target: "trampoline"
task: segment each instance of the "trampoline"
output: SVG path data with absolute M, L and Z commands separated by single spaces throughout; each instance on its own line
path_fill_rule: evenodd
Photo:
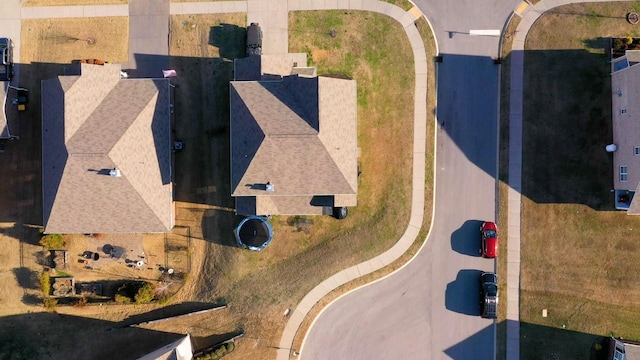
M 269 244 L 272 239 L 273 234 L 273 230 L 267 219 L 259 216 L 251 216 L 242 220 L 238 226 L 234 231 L 237 243 L 242 247 L 246 248 L 253 251 L 259 251 L 264 249 Z

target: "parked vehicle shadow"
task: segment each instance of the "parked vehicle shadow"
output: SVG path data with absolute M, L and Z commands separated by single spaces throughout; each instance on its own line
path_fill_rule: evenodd
M 467 220 L 463 225 L 452 233 L 451 238 L 451 247 L 453 251 L 466 255 L 478 257 L 481 255 L 480 252 L 481 241 L 480 236 L 479 229 L 483 222 L 479 220 Z
M 459 271 L 455 280 L 447 285 L 445 293 L 445 306 L 448 310 L 467 315 L 479 316 L 479 294 L 480 290 L 479 285 L 479 278 L 481 274 L 480 270 L 464 269 Z

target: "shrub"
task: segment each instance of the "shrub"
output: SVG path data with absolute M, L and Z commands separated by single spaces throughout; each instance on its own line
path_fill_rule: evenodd
M 43 293 L 44 297 L 48 297 L 51 289 L 50 276 L 49 272 L 44 271 L 40 276 L 40 281 L 41 289 Z
M 233 351 L 236 345 L 232 342 L 228 342 L 230 343 L 223 344 L 216 348 L 196 358 L 196 360 L 217 360 L 221 358 L 225 355 Z
M 131 303 L 131 298 L 125 295 L 124 295 L 117 293 L 114 298 L 115 301 L 122 304 L 127 304 Z
M 50 250 L 56 249 L 60 249 L 64 247 L 64 238 L 62 234 L 48 234 L 43 236 L 39 242 L 41 245 Z
M 58 303 L 57 299 L 49 297 L 45 297 L 47 298 L 44 298 L 43 302 L 45 309 L 49 312 L 55 312 L 56 307 Z
M 154 298 L 155 294 L 155 288 L 153 284 L 146 281 L 138 290 L 134 297 L 136 304 L 147 304 L 151 302 Z
M 137 304 L 146 304 L 151 302 L 155 297 L 155 287 L 152 283 L 146 282 L 128 282 L 119 287 L 114 298 L 115 301 L 119 303 L 123 303 L 127 304 L 133 302 Z
M 88 302 L 88 300 L 86 297 L 82 297 L 76 301 L 73 305 L 75 307 L 81 308 L 86 306 Z

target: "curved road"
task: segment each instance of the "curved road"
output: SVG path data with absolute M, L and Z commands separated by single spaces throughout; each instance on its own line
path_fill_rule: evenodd
M 417 4 L 431 23 L 443 61 L 437 66 L 437 114 L 436 189 L 434 222 L 426 244 L 411 263 L 391 276 L 344 296 L 325 309 L 315 321 L 305 338 L 301 353 L 303 360 L 339 358 L 344 359 L 493 359 L 495 355 L 495 327 L 492 321 L 478 317 L 478 277 L 480 271 L 494 271 L 495 265 L 493 261 L 478 257 L 479 236 L 478 229 L 481 221 L 495 219 L 496 205 L 498 130 L 499 68 L 492 60 L 498 55 L 499 37 L 469 35 L 470 30 L 501 30 L 520 0 L 415 0 Z

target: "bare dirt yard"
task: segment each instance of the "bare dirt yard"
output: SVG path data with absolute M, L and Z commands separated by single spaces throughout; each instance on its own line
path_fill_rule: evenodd
M 640 29 L 625 22 L 625 14 L 637 8 L 637 2 L 569 5 L 552 9 L 536 22 L 526 40 L 524 71 L 522 229 L 520 314 L 521 318 L 521 359 L 545 359 L 556 353 L 559 358 L 588 359 L 603 355 L 602 340 L 611 334 L 640 341 L 637 312 L 640 308 L 638 293 L 640 267 L 637 261 L 640 251 L 636 234 L 637 218 L 613 209 L 612 180 L 614 164 L 603 148 L 612 141 L 610 66 L 607 56 L 609 37 L 640 36 Z M 501 180 L 506 181 L 508 118 L 508 101 L 503 101 L 503 127 L 501 131 Z M 508 54 L 503 65 L 503 79 L 509 79 Z M 506 184 L 501 184 L 501 195 L 506 197 Z M 507 214 L 506 203 L 501 202 L 501 213 Z M 542 309 L 547 309 L 547 317 L 542 316 Z

